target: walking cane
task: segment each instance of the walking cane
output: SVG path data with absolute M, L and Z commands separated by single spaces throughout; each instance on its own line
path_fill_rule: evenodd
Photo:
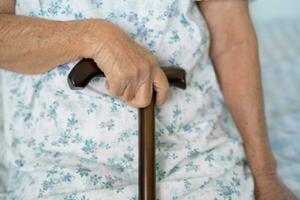
M 155 200 L 155 133 L 155 115 L 154 111 L 155 103 L 155 93 L 154 91 L 150 105 L 144 108 L 139 109 L 139 152 L 139 195 L 139 200 Z M 75 90 L 84 88 L 88 84 L 90 80 L 96 76 L 104 77 L 104 74 L 92 59 L 83 59 L 72 69 L 68 77 L 68 82 L 71 89 Z M 186 88 L 185 73 L 183 69 L 172 67 L 162 67 L 168 79 L 170 85 L 184 89 Z

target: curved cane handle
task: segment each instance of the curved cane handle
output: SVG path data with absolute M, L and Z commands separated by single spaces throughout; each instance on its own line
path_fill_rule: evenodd
M 82 89 L 90 82 L 90 80 L 97 76 L 104 77 L 106 76 L 92 59 L 83 59 L 77 64 L 76 64 L 69 74 L 68 77 L 68 83 L 71 89 L 75 90 Z M 185 72 L 183 69 L 174 67 L 162 67 L 162 68 L 166 75 L 169 81 L 170 85 L 178 87 L 184 89 L 186 88 Z

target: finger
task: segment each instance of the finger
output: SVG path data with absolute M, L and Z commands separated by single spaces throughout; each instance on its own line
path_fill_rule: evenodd
M 166 100 L 168 94 L 169 88 L 169 83 L 167 78 L 165 74 L 162 70 L 163 69 L 159 68 L 154 75 L 153 87 L 156 92 L 156 105 L 159 106 L 163 104 Z
M 111 95 L 116 96 L 122 96 L 123 93 L 126 86 L 127 85 L 120 83 L 122 82 L 115 82 L 107 80 L 106 81 L 106 88 Z
M 129 101 L 128 102 L 129 105 L 134 107 L 141 108 L 148 106 L 150 103 L 152 98 L 153 90 L 152 83 L 148 81 L 149 82 L 146 82 L 139 87 L 133 99 Z
M 126 101 L 128 102 L 132 100 L 135 96 L 136 92 L 136 84 L 132 83 L 128 83 L 130 84 L 127 84 L 127 86 L 124 91 L 121 98 Z

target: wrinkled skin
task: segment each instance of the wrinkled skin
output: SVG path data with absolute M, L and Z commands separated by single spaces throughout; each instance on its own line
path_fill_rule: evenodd
M 6 69 L 26 74 L 35 74 L 45 72 L 60 64 L 76 60 L 85 57 L 94 59 L 107 76 L 107 88 L 110 93 L 125 100 L 132 106 L 141 107 L 148 105 L 152 94 L 152 86 L 157 92 L 157 105 L 163 104 L 167 95 L 169 86 L 167 80 L 154 57 L 143 48 L 130 39 L 124 32 L 111 23 L 101 20 L 86 20 L 66 22 L 60 22 L 21 16 L 14 16 L 14 0 L 1 0 L 0 5 L 0 42 L 0 65 Z M 223 94 L 227 105 L 240 132 L 243 139 L 248 160 L 255 182 L 256 200 L 297 200 L 296 196 L 278 179 L 276 171 L 276 163 L 269 144 L 264 112 L 257 45 L 257 41 L 250 18 L 246 1 L 214 1 L 199 2 L 199 6 L 206 20 L 211 33 L 211 55 Z
M 204 1 L 198 3 L 200 8 L 206 19 L 211 35 L 211 55 L 222 91 L 228 108 L 238 128 L 243 140 L 249 166 L 252 172 L 255 183 L 255 192 L 257 200 L 297 200 L 297 198 L 279 179 L 277 175 L 276 161 L 271 151 L 268 137 L 268 133 L 264 111 L 263 95 L 262 91 L 257 39 L 251 20 L 248 7 L 248 2 L 243 0 L 224 0 L 222 1 L 214 0 Z
M 270 174 L 268 175 L 264 174 L 266 175 L 257 176 L 256 181 L 256 199 L 259 200 L 296 200 L 298 199 L 285 184 L 282 183 L 275 174 Z
M 45 72 L 60 64 L 77 60 L 83 57 L 94 59 L 106 76 L 106 86 L 110 94 L 119 97 L 128 102 L 129 105 L 136 107 L 144 107 L 150 104 L 153 88 L 156 92 L 156 105 L 159 106 L 165 102 L 168 92 L 169 86 L 168 80 L 157 62 L 155 57 L 144 48 L 132 40 L 128 35 L 115 25 L 107 21 L 99 19 L 64 22 L 52 21 L 30 17 L 2 14 L 0 20 L 0 66 L 13 71 L 26 74 L 35 74 Z M 8 9 L 14 7 L 7 4 L 1 9 L 4 13 L 13 13 L 3 8 L 6 6 Z
M 86 53 L 92 57 L 105 74 L 107 82 L 106 83 L 107 88 L 110 93 L 115 96 L 119 96 L 133 106 L 139 107 L 143 107 L 149 104 L 152 96 L 153 86 L 156 93 L 157 105 L 161 105 L 166 99 L 169 87 L 167 78 L 166 77 L 156 60 L 147 50 L 143 48 L 126 35 L 123 31 L 112 24 L 108 22 L 101 22 L 98 26 L 97 22 L 92 25 L 96 26 L 90 28 L 94 31 L 86 38 L 89 40 L 91 51 Z M 103 42 L 99 44 L 91 38 L 107 38 Z M 107 28 L 103 29 L 103 25 Z

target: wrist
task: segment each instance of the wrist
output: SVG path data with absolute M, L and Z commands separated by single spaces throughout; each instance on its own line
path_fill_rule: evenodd
M 96 38 L 95 34 L 95 30 L 99 29 L 99 24 L 98 20 L 92 20 L 88 19 L 86 20 L 76 20 L 72 21 L 62 22 L 63 26 L 63 30 L 67 33 L 67 44 L 63 47 L 65 47 L 67 52 L 71 52 L 71 55 L 77 59 L 82 58 L 93 58 L 93 55 L 95 51 L 94 48 L 99 43 L 102 38 L 98 37 Z M 94 34 L 93 32 L 94 29 Z
M 109 40 L 110 36 L 115 32 L 111 30 L 111 27 L 114 27 L 112 23 L 108 21 L 100 19 L 87 19 L 89 20 L 85 20 L 77 21 L 77 22 L 81 30 L 81 33 L 79 37 L 80 43 L 80 53 L 82 57 L 89 58 L 95 58 L 96 55 L 101 49 L 107 40 Z
M 77 20 L 73 21 L 69 21 L 63 23 L 65 23 L 65 28 L 64 28 L 68 35 L 69 42 L 68 46 L 67 44 L 68 51 L 72 52 L 72 55 L 77 58 L 79 59 L 86 56 L 87 54 L 87 50 L 88 45 L 86 41 L 87 35 L 87 31 L 88 25 L 86 20 Z
M 253 160 L 249 159 L 249 166 L 251 170 L 254 177 L 265 176 L 277 176 L 277 162 L 273 154 L 271 153 L 263 156 L 261 155 L 255 159 Z
M 254 132 L 254 134 L 250 134 L 246 135 L 249 137 L 244 138 L 244 145 L 246 152 L 249 166 L 254 176 L 257 175 L 268 174 L 273 173 L 271 174 L 276 174 L 277 168 L 277 163 L 272 151 L 269 141 L 268 136 L 268 131 L 265 125 L 260 125 L 257 131 Z M 261 124 L 265 124 L 264 122 Z

